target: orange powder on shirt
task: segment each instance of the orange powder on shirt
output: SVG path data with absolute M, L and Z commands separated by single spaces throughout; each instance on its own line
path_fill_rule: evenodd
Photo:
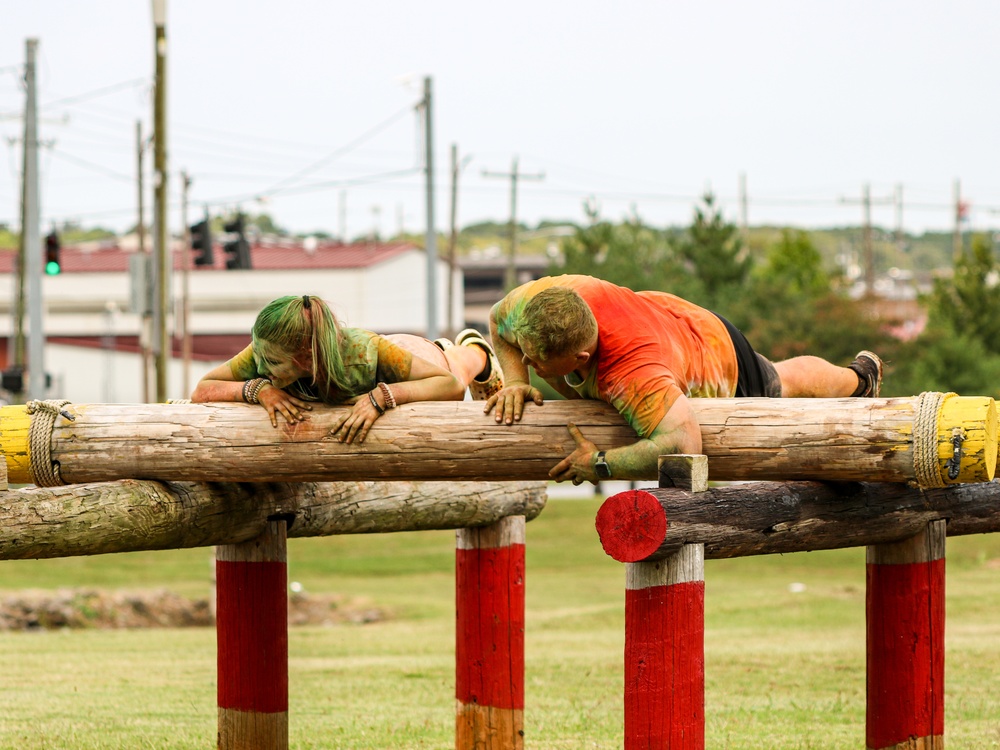
M 498 312 L 498 331 L 505 340 L 517 346 L 513 331 L 517 320 L 528 300 L 542 290 L 554 286 L 573 288 L 587 303 L 597 320 L 598 336 L 597 364 L 582 381 L 572 373 L 565 381 L 583 397 L 605 401 L 616 408 L 642 438 L 649 436 L 681 393 L 689 397 L 732 397 L 735 393 L 738 373 L 735 350 L 723 322 L 712 312 L 668 293 L 647 291 L 638 292 L 587 276 L 565 275 L 543 278 L 514 289 L 501 303 Z

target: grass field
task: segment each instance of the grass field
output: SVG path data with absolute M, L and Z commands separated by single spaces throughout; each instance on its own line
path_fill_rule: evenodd
M 393 618 L 375 624 L 293 628 L 290 632 L 290 731 L 292 748 L 453 748 L 454 686 L 454 534 L 450 531 L 289 541 L 289 576 L 308 591 L 365 597 L 393 612 Z M 865 630 L 864 549 L 706 562 L 706 707 L 708 748 L 864 748 Z M 72 631 L 0 634 L 3 667 L 0 671 L 0 748 L 203 748 L 214 746 L 216 729 L 215 638 L 212 628 L 130 631 Z M 527 526 L 526 748 L 621 748 L 624 567 L 604 556 L 592 524 L 600 499 L 588 500 L 551 500 L 542 515 Z M 946 740 L 949 750 L 1000 747 L 1000 540 L 1000 535 L 948 539 L 947 568 Z M 71 586 L 135 589 L 165 587 L 189 596 L 206 596 L 210 575 L 207 549 L 52 560 L 0 563 L 0 591 Z

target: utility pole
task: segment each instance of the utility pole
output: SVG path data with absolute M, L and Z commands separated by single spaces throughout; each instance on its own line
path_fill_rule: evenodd
M 187 398 L 190 391 L 190 370 L 192 355 L 192 337 L 190 327 L 190 273 L 192 261 L 190 229 L 187 216 L 189 190 L 192 180 L 184 169 L 181 173 L 182 191 L 181 218 L 183 230 L 182 269 L 182 357 L 183 363 L 182 386 L 183 397 Z
M 427 295 L 427 326 L 426 337 L 433 340 L 438 337 L 437 308 L 437 255 L 434 201 L 434 188 L 432 110 L 432 79 L 428 75 L 424 80 L 424 95 L 421 105 L 424 116 L 426 194 L 426 233 L 425 237 L 427 269 L 426 281 Z
M 518 228 L 516 215 L 517 199 L 517 186 L 519 179 L 540 181 L 545 177 L 544 173 L 530 174 L 519 173 L 518 162 L 518 156 L 513 156 L 511 172 L 507 173 L 490 172 L 489 170 L 483 170 L 483 176 L 488 177 L 509 178 L 511 182 L 511 197 L 510 201 L 511 209 L 511 214 L 509 231 L 510 235 L 510 245 L 505 276 L 505 291 L 509 291 L 516 286 L 516 260 L 518 241 Z
M 44 332 L 42 318 L 42 298 L 41 271 L 42 257 L 39 226 L 40 218 L 38 172 L 38 145 L 35 64 L 38 40 L 29 38 L 26 42 L 26 63 L 25 72 L 26 102 L 24 124 L 23 200 L 22 213 L 23 262 L 20 275 L 27 276 L 27 292 L 29 327 L 27 370 L 28 375 L 27 392 L 28 399 L 45 399 L 45 389 Z
M 143 138 L 141 121 L 136 121 L 137 189 L 137 210 L 138 214 L 137 229 L 137 252 L 143 261 L 141 268 L 143 269 L 142 310 L 140 315 L 141 325 L 139 337 L 142 363 L 142 398 L 145 403 L 151 402 L 151 374 L 153 370 L 151 341 L 152 337 L 152 320 L 151 313 L 146 304 L 150 270 L 149 251 L 146 245 L 146 234 L 144 208 L 144 153 L 146 145 Z
M 866 295 L 870 297 L 874 295 L 875 276 L 871 221 L 871 208 L 870 185 L 866 182 L 863 186 L 862 200 L 863 204 L 863 241 L 865 264 L 865 279 Z
M 26 313 L 26 262 L 27 256 L 26 235 L 28 198 L 27 193 L 28 186 L 27 173 L 28 150 L 26 140 L 22 137 L 23 154 L 22 159 L 21 188 L 19 248 L 15 281 L 15 293 L 13 359 L 14 368 L 23 374 L 27 362 L 25 329 L 24 324 Z M 30 72 L 26 63 L 25 81 L 34 81 L 34 66 L 33 62 L 34 48 L 29 47 L 28 56 L 31 60 Z M 22 380 L 19 396 L 23 396 L 25 388 Z M 26 100 L 26 111 L 28 105 Z
M 875 271 L 872 224 L 871 219 L 871 207 L 873 203 L 887 204 L 896 201 L 895 197 L 872 199 L 870 193 L 870 183 L 864 183 L 862 187 L 862 196 L 860 200 L 841 198 L 842 203 L 861 203 L 863 211 L 863 225 L 862 229 L 865 284 L 865 296 L 870 298 L 874 296 L 876 275 Z
M 454 274 L 456 263 L 457 237 L 457 208 L 458 180 L 461 171 L 471 158 L 468 154 L 460 163 L 458 159 L 458 147 L 454 142 L 451 146 L 451 178 L 450 229 L 448 253 L 448 270 L 449 268 L 447 295 L 447 335 L 452 338 L 457 332 L 457 327 L 454 322 Z
M 740 231 L 745 248 L 749 248 L 748 215 L 748 202 L 746 173 L 742 171 L 739 175 L 739 194 L 740 216 Z
M 172 255 L 169 243 L 168 220 L 168 183 L 166 137 L 166 55 L 167 43 L 165 26 L 166 20 L 166 0 L 153 0 L 153 16 L 155 28 L 155 87 L 154 110 L 154 229 L 154 255 L 157 272 L 154 293 L 154 350 L 156 357 L 156 401 L 161 403 L 167 400 L 167 371 L 172 348 L 167 324 L 169 277 Z
M 953 186 L 954 216 L 953 245 L 953 261 L 956 265 L 964 254 L 962 230 L 962 223 L 966 208 L 962 201 L 961 192 L 960 181 L 956 179 Z
M 897 246 L 900 251 L 905 250 L 905 238 L 903 216 L 903 183 L 897 183 L 894 196 L 894 202 L 896 214 L 896 228 L 895 237 Z

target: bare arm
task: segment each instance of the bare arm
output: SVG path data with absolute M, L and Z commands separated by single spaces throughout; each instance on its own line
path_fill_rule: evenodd
M 413 356 L 408 381 L 386 384 L 396 405 L 419 401 L 462 400 L 466 387 L 449 371 L 417 356 Z M 356 400 L 350 413 L 346 415 L 330 430 L 330 434 L 347 443 L 363 442 L 374 423 L 390 405 L 382 388 L 377 386 L 369 393 Z
M 420 401 L 436 401 L 463 400 L 465 388 L 455 375 L 449 371 L 418 356 L 413 356 L 408 381 L 389 385 L 397 404 Z
M 243 391 L 245 381 L 235 379 L 228 362 L 214 368 L 204 375 L 195 388 L 191 396 L 192 401 L 196 403 L 219 402 L 244 402 Z M 310 404 L 271 385 L 265 385 L 258 393 L 258 402 L 266 410 L 273 427 L 277 427 L 277 418 L 279 414 L 290 424 L 302 421 L 306 418 L 305 412 L 313 409 Z
M 499 335 L 496 318 L 500 302 L 491 309 L 490 320 L 490 333 L 493 346 L 504 377 L 504 388 L 489 398 L 484 407 L 484 413 L 489 413 L 496 407 L 496 421 L 510 424 L 521 419 L 526 399 L 540 406 L 543 402 L 543 395 L 539 390 L 531 386 L 528 367 L 523 360 L 523 352 L 516 346 Z
M 610 467 L 613 479 L 648 479 L 656 475 L 657 460 L 660 455 L 675 454 L 698 454 L 702 452 L 701 430 L 692 410 L 688 398 L 682 395 L 674 403 L 648 438 L 641 439 L 630 445 L 606 451 L 605 458 Z M 598 478 L 594 468 L 598 447 L 582 435 L 576 425 L 567 425 L 577 444 L 577 448 L 550 471 L 550 477 L 557 481 L 572 480 L 576 485 L 586 481 L 597 482 Z
M 204 375 L 197 384 L 191 396 L 192 401 L 196 403 L 231 401 L 242 401 L 242 393 L 243 381 L 235 381 L 229 364 L 225 363 L 214 368 Z

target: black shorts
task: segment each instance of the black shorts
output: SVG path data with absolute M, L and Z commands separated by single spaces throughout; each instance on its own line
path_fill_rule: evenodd
M 741 331 L 720 315 L 714 313 L 725 326 L 735 347 L 738 369 L 736 397 L 764 397 L 777 398 L 781 397 L 781 385 L 780 378 L 772 363 L 754 350 Z

